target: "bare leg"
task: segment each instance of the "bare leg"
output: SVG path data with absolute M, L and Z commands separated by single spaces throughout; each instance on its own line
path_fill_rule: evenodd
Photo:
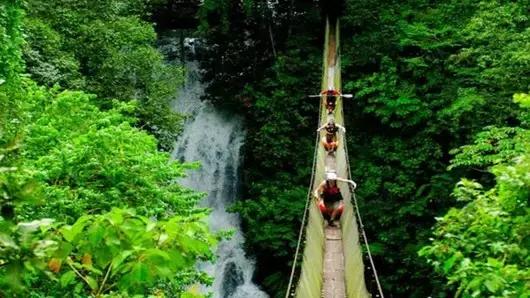
M 332 151 L 333 152 L 337 150 L 339 142 L 338 144 L 338 141 L 334 141 L 336 142 L 332 142 L 330 148 L 331 146 L 330 151 Z
M 324 140 L 322 140 L 322 143 L 326 151 L 334 151 L 333 143 L 329 143 Z
M 344 202 L 340 201 L 337 207 L 333 209 L 331 216 L 331 221 L 334 221 L 342 210 L 343 208 L 343 203 Z
M 335 208 L 332 212 L 331 217 L 331 221 L 334 221 L 336 218 L 338 212 L 338 208 Z

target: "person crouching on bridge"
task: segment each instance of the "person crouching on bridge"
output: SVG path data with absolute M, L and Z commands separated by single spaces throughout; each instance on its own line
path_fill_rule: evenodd
M 341 95 L 338 91 L 331 89 L 329 89 L 321 92 L 321 95 L 325 97 L 325 105 L 328 112 L 328 114 L 332 114 L 335 110 L 337 97 L 340 97 Z
M 339 178 L 335 172 L 326 172 L 326 179 L 320 183 L 320 184 L 315 190 L 313 194 L 318 201 L 318 205 L 325 220 L 327 220 L 329 226 L 335 226 L 334 221 L 340 217 L 343 211 L 344 206 L 343 199 L 340 189 L 338 186 L 337 182 L 344 182 L 352 184 L 355 189 L 356 185 L 354 181 L 341 178 Z
M 339 144 L 337 136 L 337 131 L 338 133 L 339 129 L 343 131 L 343 133 L 346 131 L 344 127 L 340 125 L 335 123 L 333 119 L 329 119 L 328 123 L 317 129 L 318 132 L 325 128 L 326 133 L 325 138 L 321 140 L 321 143 L 327 152 L 332 153 L 334 153 L 337 149 Z

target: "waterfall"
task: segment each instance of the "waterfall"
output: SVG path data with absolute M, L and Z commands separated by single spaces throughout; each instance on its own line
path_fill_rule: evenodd
M 185 186 L 208 193 L 207 197 L 202 202 L 203 206 L 209 207 L 212 211 L 209 217 L 209 225 L 213 231 L 225 230 L 230 229 L 235 231 L 231 239 L 222 241 L 218 246 L 216 253 L 217 257 L 215 264 L 202 264 L 200 267 L 215 278 L 213 285 L 209 290 L 213 292 L 213 298 L 265 298 L 269 296 L 251 282 L 254 271 L 254 262 L 247 258 L 243 249 L 244 237 L 240 230 L 240 221 L 237 214 L 225 211 L 238 196 L 240 153 L 245 136 L 242 119 L 216 110 L 210 103 L 199 100 L 204 91 L 204 87 L 200 80 L 199 68 L 197 62 L 190 62 L 186 64 L 187 71 L 187 81 L 174 103 L 174 109 L 179 112 L 187 114 L 191 117 L 185 122 L 184 131 L 176 143 L 175 148 L 172 154 L 173 158 L 188 162 L 195 161 L 201 161 L 201 169 L 189 172 L 189 176 L 179 181 Z

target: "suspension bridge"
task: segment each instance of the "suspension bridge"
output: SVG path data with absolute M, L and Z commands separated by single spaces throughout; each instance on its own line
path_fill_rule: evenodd
M 384 298 L 383 293 L 372 257 L 355 196 L 355 188 L 350 184 L 341 185 L 340 189 L 344 203 L 344 209 L 338 226 L 326 225 L 316 201 L 311 194 L 325 178 L 327 172 L 333 172 L 346 179 L 352 180 L 346 140 L 343 133 L 336 133 L 338 147 L 334 153 L 328 153 L 319 141 L 324 138 L 324 132 L 317 132 L 316 136 L 312 175 L 295 254 L 288 287 L 285 297 L 309 298 L 313 297 L 336 298 L 356 298 L 375 297 Z M 323 70 L 321 90 L 332 90 L 341 91 L 340 51 L 340 34 L 339 19 L 328 17 L 326 21 L 323 60 Z M 333 119 L 335 123 L 344 126 L 343 97 L 336 96 L 336 105 L 332 113 L 328 113 L 326 106 L 326 96 L 320 96 L 319 127 L 324 125 Z

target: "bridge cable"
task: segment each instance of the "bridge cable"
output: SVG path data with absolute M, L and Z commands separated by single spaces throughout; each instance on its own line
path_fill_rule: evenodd
M 377 286 L 380 297 L 384 298 L 384 295 L 382 289 L 376 269 L 375 264 L 373 260 L 369 245 L 367 236 L 364 227 L 359 209 L 358 204 L 355 193 L 355 188 L 351 185 L 349 185 L 353 200 L 362 236 L 364 241 L 371 266 L 373 269 L 373 273 Z M 349 178 L 352 179 L 351 170 L 347 146 L 347 142 L 345 136 L 343 141 L 344 145 L 346 159 L 348 170 Z M 344 120 L 344 112 L 342 108 L 343 118 Z
M 285 298 L 288 298 L 292 288 L 292 284 L 294 279 L 295 271 L 299 253 L 306 221 L 308 212 L 312 198 L 311 194 L 314 183 L 318 152 L 319 148 L 320 132 L 317 132 L 316 135 L 315 148 L 314 152 L 312 170 L 311 179 L 310 185 L 308 189 L 307 198 L 304 212 L 299 232 L 298 240 L 290 275 L 289 282 L 286 293 Z M 322 108 L 322 100 L 319 103 L 319 127 L 320 127 Z

